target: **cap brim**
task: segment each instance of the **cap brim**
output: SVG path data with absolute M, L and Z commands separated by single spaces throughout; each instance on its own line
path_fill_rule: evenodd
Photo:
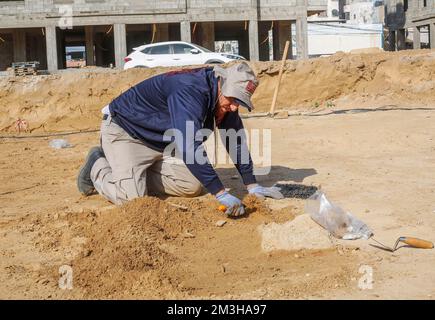
M 234 102 L 235 100 L 239 105 L 244 107 L 248 109 L 248 111 L 251 111 L 252 110 L 251 106 L 248 105 L 248 104 L 241 100 L 236 98 L 234 98 Z

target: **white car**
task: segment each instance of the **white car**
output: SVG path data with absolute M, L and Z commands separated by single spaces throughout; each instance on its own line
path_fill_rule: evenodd
M 125 62 L 124 69 L 135 68 L 142 68 L 179 66 L 203 64 L 217 64 L 229 62 L 235 60 L 246 60 L 242 56 L 224 53 L 216 53 L 195 44 L 179 41 L 172 41 L 170 42 L 163 42 L 141 46 L 133 49 L 133 52 L 124 59 Z

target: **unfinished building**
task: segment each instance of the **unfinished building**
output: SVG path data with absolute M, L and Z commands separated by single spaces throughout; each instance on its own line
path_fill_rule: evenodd
M 385 22 L 389 32 L 388 38 L 389 48 L 391 51 L 407 49 L 406 41 L 408 33 L 412 31 L 412 47 L 415 49 L 419 49 L 423 47 L 435 48 L 435 0 L 385 0 L 386 14 Z M 422 33 L 428 35 L 426 44 L 422 45 Z
M 286 39 L 296 41 L 297 52 L 289 52 L 289 58 L 304 58 L 308 57 L 307 32 L 307 16 L 326 10 L 328 0 L 163 0 L 157 1 L 135 0 L 40 0 L 0 1 L 0 71 L 11 66 L 12 62 L 36 60 L 40 62 L 40 68 L 55 71 L 67 67 L 68 48 L 79 46 L 85 47 L 83 60 L 87 66 L 112 66 L 123 68 L 124 58 L 134 47 L 147 43 L 178 40 L 196 43 L 214 51 L 215 41 L 237 41 L 240 54 L 251 60 L 269 60 L 269 45 L 265 39 L 273 32 L 273 55 L 275 59 L 282 56 Z M 291 39 L 291 29 L 293 25 L 296 29 L 295 39 Z

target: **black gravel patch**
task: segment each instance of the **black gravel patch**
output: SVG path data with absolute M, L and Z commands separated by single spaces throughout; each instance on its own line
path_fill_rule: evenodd
M 315 193 L 318 189 L 317 187 L 313 186 L 309 186 L 298 184 L 277 184 L 274 186 L 281 188 L 281 192 L 284 196 L 286 198 L 294 198 L 307 199 Z

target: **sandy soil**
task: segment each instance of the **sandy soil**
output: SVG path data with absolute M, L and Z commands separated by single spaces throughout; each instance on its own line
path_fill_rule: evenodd
M 48 146 L 49 138 L 21 140 L 1 139 L 0 178 L 1 219 L 0 244 L 0 298 L 300 298 L 415 298 L 432 299 L 435 295 L 435 251 L 403 248 L 393 254 L 371 247 L 367 241 L 336 241 L 330 249 L 320 250 L 281 251 L 266 253 L 261 250 L 261 241 L 257 228 L 263 223 L 275 222 L 284 223 L 303 213 L 304 200 L 291 198 L 279 201 L 267 201 L 268 210 L 253 210 L 248 217 L 235 220 L 226 219 L 215 207 L 216 203 L 208 196 L 198 199 L 141 199 L 124 207 L 116 208 L 98 196 L 81 198 L 75 187 L 75 176 L 88 148 L 98 142 L 98 134 L 92 133 L 65 137 L 75 146 L 69 149 L 55 150 Z M 332 114 L 312 116 L 295 116 L 285 120 L 249 119 L 245 122 L 249 128 L 271 128 L 273 133 L 273 168 L 270 175 L 258 177 L 261 183 L 269 186 L 276 181 L 320 185 L 329 197 L 365 221 L 374 230 L 378 240 L 392 245 L 397 236 L 408 235 L 432 240 L 435 225 L 434 186 L 435 152 L 433 124 L 434 111 L 416 109 Z M 71 265 L 74 272 L 74 290 L 60 290 L 58 285 L 60 265 Z M 374 289 L 364 291 L 358 288 L 361 264 L 373 267 Z M 220 168 L 219 172 L 228 187 L 242 197 L 245 193 L 239 181 L 231 178 L 235 173 L 231 168 Z M 228 221 L 222 228 L 214 225 L 219 219 Z M 168 202 L 184 206 L 187 210 L 169 206 Z
M 99 109 L 120 88 L 110 83 L 132 83 L 152 71 L 135 70 L 128 72 L 75 73 L 15 80 L 0 79 L 0 122 L 3 135 L 0 140 L 0 298 L 76 299 L 81 298 L 160 298 L 289 299 L 350 298 L 373 299 L 435 299 L 435 251 L 404 248 L 392 253 L 377 249 L 364 240 L 348 241 L 332 239 L 327 233 L 304 216 L 304 200 L 292 197 L 261 202 L 245 198 L 249 214 L 241 219 L 229 219 L 217 210 L 217 202 L 209 195 L 194 199 L 145 197 L 120 207 L 114 206 L 97 195 L 86 198 L 79 195 L 75 185 L 76 174 L 89 148 L 99 142 L 98 132 L 83 133 L 64 136 L 74 147 L 58 150 L 49 147 L 50 137 L 30 137 L 37 133 L 92 129 L 99 127 Z M 277 182 L 321 187 L 330 199 L 356 215 L 372 228 L 378 240 L 390 245 L 400 236 L 414 236 L 434 241 L 435 213 L 435 172 L 434 89 L 435 55 L 430 51 L 421 50 L 404 53 L 351 54 L 300 62 L 288 62 L 280 105 L 291 113 L 289 119 L 249 118 L 244 121 L 247 129 L 272 129 L 272 169 L 270 174 L 257 177 L 260 183 L 269 186 Z M 292 240 L 299 240 L 298 250 L 265 250 L 261 230 L 276 224 L 292 224 L 298 228 Z M 256 64 L 256 70 L 261 78 L 263 94 L 256 97 L 259 110 L 267 110 L 276 64 Z M 237 196 L 246 197 L 246 193 L 233 168 L 227 164 L 216 169 L 224 183 Z M 59 267 L 71 266 L 73 273 L 73 290 L 64 290 L 59 287 Z M 12 138 L 13 122 L 19 116 L 29 121 L 32 133 L 19 135 L 24 139 Z M 368 267 L 373 269 L 373 288 L 364 290 L 359 286 Z M 308 88 L 316 78 L 323 90 Z M 101 89 L 107 84 L 107 93 L 90 88 L 94 84 Z M 220 220 L 227 221 L 222 227 L 215 224 Z M 92 89 L 90 97 L 82 94 Z M 318 98 L 319 106 L 311 105 Z

